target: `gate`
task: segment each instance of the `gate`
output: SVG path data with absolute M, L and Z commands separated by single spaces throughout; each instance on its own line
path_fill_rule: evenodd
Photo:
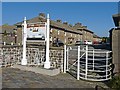
M 86 45 L 74 46 L 66 46 L 65 44 L 64 49 L 64 73 L 66 73 L 66 71 L 72 75 L 77 78 L 77 80 L 81 79 L 93 81 L 103 81 L 111 79 L 112 66 L 111 61 L 112 63 L 111 51 L 100 49 L 95 49 L 91 46 Z

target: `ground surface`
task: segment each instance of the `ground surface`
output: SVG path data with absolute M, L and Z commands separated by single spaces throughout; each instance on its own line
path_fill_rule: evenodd
M 62 74 L 62 73 L 58 75 L 54 76 L 50 76 L 39 74 L 33 72 L 25 71 L 17 69 L 11 68 L 3 68 L 2 71 L 2 87 L 5 88 L 94 88 L 97 84 L 102 86 L 105 87 L 106 87 L 105 84 L 104 84 L 100 82 L 98 83 L 99 82 L 95 83 L 97 82 L 91 82 L 80 80 L 79 81 L 77 80 L 73 77 L 67 73 L 66 74 Z

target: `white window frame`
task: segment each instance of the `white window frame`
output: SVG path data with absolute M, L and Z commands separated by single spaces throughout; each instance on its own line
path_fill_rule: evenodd
M 60 32 L 58 29 L 58 34 L 59 36 Z
M 66 33 L 65 31 L 65 35 L 66 37 Z

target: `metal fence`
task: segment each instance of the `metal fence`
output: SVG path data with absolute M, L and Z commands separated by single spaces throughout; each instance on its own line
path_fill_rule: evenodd
M 107 50 L 99 49 L 95 49 L 92 47 L 87 46 L 89 45 L 83 45 L 79 46 L 70 46 L 64 47 L 65 52 L 64 53 L 65 57 L 64 55 L 64 72 L 68 71 L 71 74 L 77 78 L 77 80 L 81 79 L 93 81 L 103 81 L 111 79 L 112 65 L 112 52 Z

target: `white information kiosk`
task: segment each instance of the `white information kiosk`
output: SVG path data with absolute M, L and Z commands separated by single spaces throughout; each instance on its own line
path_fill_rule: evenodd
M 24 19 L 23 28 L 22 32 L 23 31 L 22 35 L 23 33 L 23 40 L 22 38 L 23 42 L 22 40 L 23 44 L 23 58 L 21 62 L 21 65 L 27 65 L 26 52 L 26 44 L 27 40 L 33 40 L 31 41 L 38 40 L 44 40 L 46 43 L 46 56 L 45 54 L 46 58 L 46 61 L 44 63 L 44 68 L 49 69 L 50 68 L 49 53 L 49 34 L 50 26 L 50 22 L 49 13 L 47 16 L 47 22 L 43 22 L 29 23 L 27 25 L 26 20 L 26 16 Z

